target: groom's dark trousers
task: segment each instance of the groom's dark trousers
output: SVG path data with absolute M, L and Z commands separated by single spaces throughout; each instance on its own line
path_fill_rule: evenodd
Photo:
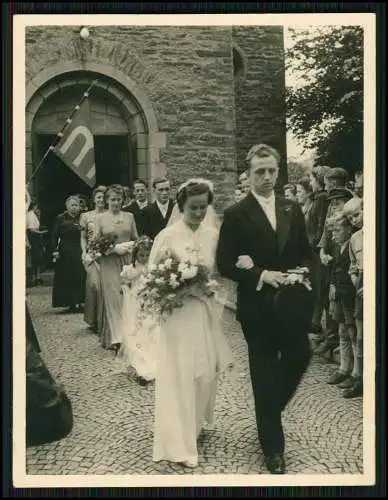
M 251 381 L 254 395 L 257 426 L 260 442 L 265 456 L 284 452 L 284 437 L 281 419 L 281 413 L 294 394 L 311 358 L 311 352 L 307 333 L 310 325 L 312 313 L 312 293 L 303 286 L 299 285 L 276 289 L 265 283 L 261 290 L 257 290 L 259 279 L 263 270 L 284 271 L 300 266 L 309 265 L 311 255 L 303 215 L 297 205 L 287 200 L 277 197 L 275 202 L 277 226 L 275 232 L 261 207 L 253 195 L 249 194 L 245 199 L 225 211 L 217 251 L 217 263 L 220 274 L 237 282 L 237 318 L 241 325 L 248 346 Z M 251 270 L 237 269 L 236 263 L 239 255 L 249 255 L 255 264 Z

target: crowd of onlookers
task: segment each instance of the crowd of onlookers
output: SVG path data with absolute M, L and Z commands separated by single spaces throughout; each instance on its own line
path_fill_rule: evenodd
M 283 188 L 284 197 L 299 204 L 305 217 L 306 227 L 313 255 L 310 268 L 314 294 L 314 309 L 310 331 L 315 337 L 315 353 L 328 361 L 338 352 L 340 359 L 340 365 L 327 382 L 344 389 L 343 396 L 349 398 L 361 396 L 363 392 L 363 262 L 362 254 L 363 240 L 363 173 L 356 171 L 353 182 L 345 169 L 318 166 L 294 183 L 286 184 Z M 235 192 L 235 202 L 240 201 L 250 189 L 248 172 L 243 172 L 240 176 Z

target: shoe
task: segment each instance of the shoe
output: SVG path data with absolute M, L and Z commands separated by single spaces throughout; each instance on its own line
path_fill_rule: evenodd
M 362 397 L 363 393 L 363 386 L 362 381 L 356 380 L 352 387 L 347 389 L 343 392 L 343 397 L 347 399 L 353 398 L 356 397 Z
M 330 379 L 326 382 L 331 385 L 336 385 L 340 383 L 345 381 L 349 376 L 349 375 L 340 372 L 336 372 L 329 378 Z
M 320 344 L 318 348 L 314 351 L 316 355 L 317 354 L 322 355 L 326 353 L 327 351 L 335 349 L 337 346 L 338 348 L 338 343 L 337 341 L 333 339 L 327 338 L 324 342 Z
M 139 385 L 143 386 L 147 386 L 149 382 L 144 378 L 140 376 L 136 376 L 136 380 Z
M 116 356 L 117 356 L 119 352 L 121 347 L 121 343 L 114 343 L 116 344 L 112 344 L 108 349 L 114 351 L 115 355 Z
M 271 474 L 285 474 L 285 463 L 284 458 L 282 454 L 274 454 L 269 456 L 265 457 L 265 464 L 268 470 Z
M 346 379 L 346 380 L 338 384 L 338 387 L 342 389 L 347 389 L 352 388 L 356 381 L 354 377 L 350 376 Z
M 198 465 L 198 459 L 191 459 L 193 460 L 188 460 L 183 462 L 183 464 L 185 467 L 192 468 L 196 468 Z

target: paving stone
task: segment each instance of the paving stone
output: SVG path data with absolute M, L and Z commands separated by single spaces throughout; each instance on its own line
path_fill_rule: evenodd
M 200 457 L 198 469 L 186 469 L 181 464 L 152 463 L 153 404 L 154 386 L 143 388 L 122 370 L 112 353 L 101 348 L 97 337 L 86 327 L 81 314 L 59 314 L 51 309 L 51 290 L 48 286 L 30 289 L 27 299 L 45 361 L 59 383 L 63 383 L 72 402 L 74 413 L 74 426 L 70 435 L 56 443 L 29 448 L 26 454 L 27 474 L 176 474 L 180 475 L 201 474 L 260 474 L 266 472 L 257 435 L 246 345 L 242 333 L 231 312 L 225 309 L 223 319 L 224 331 L 235 355 L 235 369 L 221 378 L 216 404 L 216 427 L 214 431 L 204 433 L 198 446 Z M 286 409 L 282 417 L 286 438 L 286 464 L 288 473 L 362 474 L 362 399 L 345 400 L 338 389 L 325 383 L 334 369 L 333 365 L 322 364 L 314 358 L 295 396 Z

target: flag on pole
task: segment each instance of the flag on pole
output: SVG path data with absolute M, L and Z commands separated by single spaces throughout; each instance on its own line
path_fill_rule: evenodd
M 87 96 L 80 105 L 76 107 L 76 112 L 73 117 L 68 119 L 63 133 L 60 133 L 60 139 L 53 149 L 57 156 L 87 184 L 91 187 L 94 187 L 96 182 L 96 175 L 94 151 L 94 142 L 93 135 L 91 131 L 90 120 L 89 104 Z

